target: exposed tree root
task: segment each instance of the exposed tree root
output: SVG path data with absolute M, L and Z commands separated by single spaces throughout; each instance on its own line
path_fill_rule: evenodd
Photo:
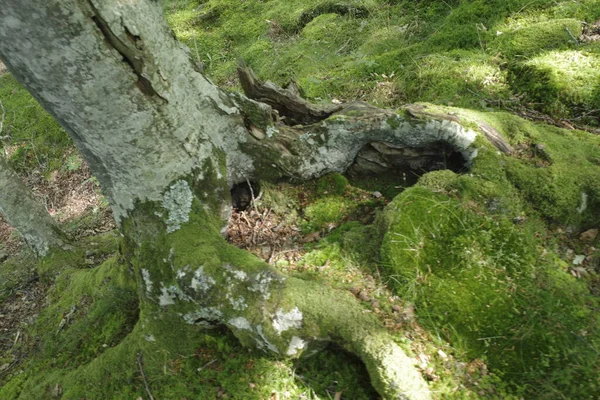
M 36 201 L 33 195 L 18 176 L 10 167 L 1 155 L 0 158 L 0 194 L 0 212 L 6 221 L 19 232 L 25 241 L 38 256 L 46 256 L 52 248 L 69 248 L 67 237 L 60 230 L 47 211 L 41 204 Z
M 423 155 L 411 158 L 405 157 L 408 167 L 417 170 L 424 170 L 448 168 L 444 165 L 433 166 L 431 154 L 443 158 L 440 148 L 448 152 L 462 155 L 464 167 L 468 167 L 472 158 L 477 154 L 474 144 L 476 132 L 466 127 L 465 122 L 475 123 L 479 131 L 499 150 L 509 154 L 513 152 L 512 148 L 496 129 L 480 121 L 463 121 L 456 115 L 442 108 L 418 104 L 408 104 L 399 112 L 376 108 L 361 101 L 328 107 L 318 107 L 300 97 L 297 90 L 284 89 L 272 83 L 260 81 L 249 67 L 243 65 L 237 68 L 246 96 L 265 103 L 278 110 L 284 121 L 267 130 L 267 134 L 253 135 L 246 146 L 251 150 L 246 153 L 253 158 L 256 166 L 255 177 L 259 179 L 265 176 L 307 179 L 331 172 L 345 172 L 354 161 L 360 150 L 368 144 L 376 142 L 393 149 L 399 154 L 406 152 Z M 290 121 L 300 122 L 304 125 L 288 126 Z
M 140 285 L 147 313 L 178 312 L 187 323 L 208 326 L 218 324 L 226 324 L 245 346 L 258 348 L 277 357 L 297 357 L 317 351 L 329 342 L 334 342 L 356 355 L 365 363 L 375 389 L 386 399 L 430 399 L 426 383 L 414 367 L 413 362 L 398 346 L 373 315 L 365 311 L 350 293 L 325 287 L 316 283 L 283 276 L 268 265 L 246 252 L 226 243 L 216 228 L 206 221 L 211 220 L 198 205 L 194 210 L 191 221 L 178 231 L 160 238 L 155 237 L 145 243 L 162 244 L 152 250 L 143 243 L 134 250 L 138 262 Z M 147 228 L 146 233 L 157 231 Z

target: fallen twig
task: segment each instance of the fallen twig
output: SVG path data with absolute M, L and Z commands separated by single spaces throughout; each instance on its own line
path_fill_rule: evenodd
M 57 329 L 56 335 L 58 335 L 61 331 L 70 321 L 76 310 L 76 306 L 74 305 L 73 305 L 70 310 L 63 318 L 59 324 L 58 331 Z
M 9 138 L 9 135 L 3 136 L 1 136 L 3 129 L 5 118 L 5 114 L 6 114 L 2 101 L 0 101 L 0 108 L 2 112 L 2 114 L 0 118 L 0 140 L 3 140 Z
M 256 199 L 253 188 L 248 178 L 246 178 L 246 182 L 249 188 L 251 194 L 252 202 L 255 211 L 258 215 L 257 203 L 256 205 Z
M 200 367 L 196 370 L 199 372 L 207 367 L 211 365 L 217 361 L 217 359 L 213 359 L 213 360 L 207 363 L 201 367 Z
M 565 27 L 564 27 L 566 31 L 572 39 L 574 41 L 575 45 L 579 45 L 579 41 L 578 40 L 572 33 L 566 25 Z
M 154 398 L 150 390 L 146 377 L 144 373 L 142 363 L 143 365 L 143 356 L 141 352 L 138 352 L 137 359 L 137 363 L 138 369 L 141 375 L 145 388 L 146 392 L 148 396 L 149 400 L 154 400 Z

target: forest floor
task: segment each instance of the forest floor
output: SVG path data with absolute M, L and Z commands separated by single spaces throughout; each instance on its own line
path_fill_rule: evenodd
M 414 261 L 418 275 L 409 279 L 371 242 L 373 221 L 399 203 L 407 212 L 423 198 L 398 195 L 406 189 L 400 181 L 354 180 L 338 175 L 300 184 L 264 184 L 259 199 L 246 210 L 233 212 L 227 239 L 289 274 L 349 291 L 395 335 L 430 384 L 437 398 L 591 398 L 589 393 L 600 394 L 600 327 L 597 319 L 600 290 L 600 209 L 592 210 L 587 221 L 579 221 L 575 209 L 580 206 L 581 192 L 572 193 L 564 180 L 589 179 L 588 188 L 600 179 L 600 146 L 597 139 L 600 123 L 600 7 L 596 1 L 395 2 L 374 0 L 337 2 L 314 0 L 296 2 L 163 0 L 169 23 L 212 79 L 230 90 L 239 90 L 235 68 L 241 56 L 263 77 L 282 85 L 294 78 L 311 101 L 325 103 L 360 100 L 394 109 L 415 100 L 491 113 L 505 111 L 537 123 L 530 125 L 511 118 L 504 124 L 517 151 L 510 181 L 468 181 L 483 172 L 460 171 L 459 184 L 430 189 L 434 204 L 455 213 L 466 230 L 446 233 L 434 222 L 434 240 L 418 231 L 429 227 L 425 220 L 387 243 L 389 248 L 405 238 L 413 254 L 425 248 L 447 268 L 453 279 L 446 280 L 439 263 Z M 59 335 L 61 321 L 80 320 L 94 298 L 90 289 L 71 305 L 56 292 L 80 272 L 94 274 L 95 262 L 82 272 L 65 268 L 55 277 L 37 276 L 36 263 L 18 235 L 0 218 L 0 382 L 10 394 L 26 380 L 28 362 L 39 356 L 51 366 L 57 359 L 75 370 L 64 358 L 78 359 L 90 343 L 102 334 L 102 328 L 76 333 L 67 325 Z M 192 354 L 169 355 L 150 385 L 165 390 L 172 382 L 196 380 L 205 398 L 300 399 L 376 399 L 365 377 L 364 367 L 354 358 L 333 348 L 305 362 L 283 362 L 244 352 L 229 333 L 218 331 Z M 86 240 L 115 229 L 110 210 L 89 170 L 65 133 L 8 73 L 0 77 L 2 121 L 0 148 L 37 197 L 74 240 Z M 517 273 L 503 281 L 507 270 L 518 264 L 556 268 L 547 274 L 527 268 L 526 284 Z M 127 366 L 132 393 L 147 398 L 136 365 Z M 49 340 L 59 342 L 58 350 L 47 350 L 38 324 L 53 320 Z M 50 397 L 61 398 L 62 387 L 45 383 Z M 464 279 L 453 264 L 480 272 Z M 514 207 L 497 200 L 516 191 Z M 79 340 L 72 351 L 61 335 Z M 540 339 L 547 347 L 520 348 Z M 102 348 L 118 346 L 102 336 Z M 467 249 L 458 255 L 449 248 L 463 246 Z M 502 334 L 482 334 L 488 326 Z M 41 372 L 29 381 L 46 379 Z M 435 239 L 447 246 L 437 249 Z

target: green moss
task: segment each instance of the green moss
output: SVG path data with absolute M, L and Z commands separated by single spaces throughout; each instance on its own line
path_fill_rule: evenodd
M 350 228 L 346 227 L 347 230 L 344 232 L 341 240 L 342 248 L 349 256 L 358 262 L 358 264 L 371 268 L 379 261 L 379 251 L 381 244 L 382 236 L 378 234 L 375 226 L 370 225 L 366 226 L 358 225 L 354 225 Z
M 260 77 L 283 85 L 293 78 L 299 83 L 307 97 L 315 101 L 346 100 L 359 99 L 386 106 L 400 106 L 406 102 L 425 101 L 482 109 L 505 102 L 511 95 L 503 62 L 515 63 L 522 54 L 532 55 L 544 49 L 568 47 L 570 39 L 565 26 L 577 37 L 581 29 L 580 19 L 593 22 L 597 19 L 598 7 L 593 0 L 575 2 L 543 0 L 532 3 L 525 0 L 450 2 L 397 1 L 391 2 L 359 1 L 300 0 L 291 5 L 253 0 L 234 2 L 227 0 L 210 0 L 199 5 L 193 0 L 183 0 L 176 2 L 165 2 L 168 17 L 179 38 L 189 45 L 194 56 L 205 64 L 207 73 L 221 85 L 236 86 L 235 71 L 238 56 L 244 58 Z
M 585 350 L 599 339 L 594 333 L 582 341 L 577 331 L 593 329 L 598 322 L 590 308 L 597 300 L 590 296 L 585 284 L 573 278 L 555 260 L 554 255 L 541 256 L 534 234 L 540 227 L 534 223 L 521 227 L 505 217 L 482 214 L 465 202 L 421 188 L 412 188 L 399 195 L 388 207 L 386 214 L 390 228 L 385 238 L 382 253 L 390 282 L 404 299 L 415 302 L 419 318 L 424 325 L 447 338 L 471 357 L 484 355 L 493 371 L 507 381 L 526 389 L 532 395 L 543 396 L 554 391 L 571 394 L 567 397 L 588 397 L 600 391 L 594 379 L 598 359 Z M 573 385 L 575 375 L 581 377 L 581 385 Z M 543 388 L 534 384 L 539 380 L 545 381 Z M 564 331 L 563 326 L 572 327 Z
M 318 196 L 327 195 L 343 195 L 347 191 L 349 184 L 348 179 L 342 175 L 337 173 L 332 173 L 319 178 L 316 184 L 316 193 Z
M 143 355 L 142 368 L 155 398 L 179 398 L 186 397 L 215 398 L 221 393 L 233 398 L 264 399 L 276 393 L 300 396 L 303 392 L 324 397 L 330 384 L 336 381 L 338 390 L 354 394 L 359 399 L 372 398 L 372 390 L 365 378 L 364 367 L 355 361 L 347 362 L 348 356 L 336 351 L 303 361 L 299 367 L 304 372 L 301 378 L 294 373 L 295 367 L 291 361 L 280 361 L 267 358 L 261 353 L 245 350 L 231 333 L 221 328 L 206 331 L 198 326 L 186 324 L 176 312 L 155 312 L 151 304 L 147 305 L 138 317 L 138 295 L 145 291 L 144 287 L 137 287 L 130 267 L 119 264 L 114 257 L 95 269 L 64 268 L 56 279 L 56 284 L 49 297 L 49 305 L 42 313 L 30 333 L 38 338 L 39 348 L 27 362 L 24 372 L 3 383 L 0 389 L 0 398 L 50 398 L 58 385 L 64 398 L 123 399 L 145 396 L 145 386 L 140 374 L 139 354 Z M 218 220 L 208 217 L 202 205 L 195 201 L 191 221 L 167 238 L 158 238 L 153 246 L 145 245 L 140 249 L 125 249 L 143 256 L 136 261 L 146 268 L 172 246 L 178 256 L 171 261 L 178 267 L 203 260 L 205 268 L 222 270 L 223 263 L 248 266 L 248 271 L 263 269 L 264 264 L 248 253 L 226 244 L 218 233 Z M 153 270 L 153 281 L 169 284 L 159 276 Z M 323 356 L 330 367 L 323 372 Z M 344 368 L 333 367 L 342 363 L 346 364 Z M 170 271 L 170 265 L 163 266 Z
M 446 191 L 454 186 L 458 178 L 457 174 L 452 171 L 448 170 L 441 170 L 427 173 L 420 178 L 418 182 L 418 186 L 422 186 L 428 188 L 433 191 Z
M 385 199 L 390 200 L 400 193 L 407 187 L 415 183 L 418 177 L 409 174 L 405 174 L 400 177 L 398 173 L 394 171 L 390 171 L 375 175 L 366 175 L 362 176 L 356 175 L 349 175 L 348 178 L 352 186 L 359 188 L 371 194 L 375 192 L 380 192 Z
M 510 76 L 511 84 L 518 90 L 526 92 L 528 101 L 538 105 L 538 109 L 559 118 L 577 117 L 583 114 L 588 116 L 583 121 L 592 124 L 598 124 L 597 111 L 600 107 L 600 60 L 600 52 L 593 53 L 580 50 L 565 50 L 548 52 L 532 58 L 513 67 Z
M 308 195 L 307 227 L 326 230 L 342 224 L 310 251 L 304 261 L 307 269 L 325 268 L 305 276 L 325 277 L 345 286 L 347 275 L 360 275 L 356 262 L 364 267 L 378 259 L 376 237 L 390 227 L 382 254 L 389 284 L 408 301 L 416 301 L 419 318 L 434 337 L 450 338 L 459 358 L 484 357 L 501 377 L 532 398 L 551 398 L 559 393 L 572 398 L 598 397 L 593 371 L 598 328 L 589 311 L 595 303 L 581 283 L 567 275 L 551 247 L 543 257 L 542 243 L 533 237 L 547 230 L 537 216 L 578 227 L 597 226 L 600 204 L 599 141 L 591 135 L 535 125 L 504 113 L 461 112 L 498 128 L 518 151 L 505 157 L 479 138 L 480 151 L 470 172 L 458 176 L 445 170 L 422 176 L 418 187 L 401 194 L 372 228 L 344 222 L 360 204 L 374 205 L 368 193 L 359 194 L 338 176 L 296 189 Z M 283 84 L 294 76 L 310 98 L 319 101 L 362 99 L 392 106 L 415 100 L 449 103 L 483 109 L 509 96 L 503 62 L 512 66 L 529 64 L 538 71 L 554 62 L 569 76 L 545 79 L 558 69 L 522 83 L 514 80 L 512 90 L 517 93 L 535 83 L 542 107 L 555 107 L 555 98 L 569 108 L 586 106 L 595 97 L 582 82 L 595 74 L 586 64 L 576 65 L 566 54 L 583 54 L 596 62 L 597 44 L 569 51 L 546 51 L 571 46 L 565 26 L 576 36 L 581 24 L 571 18 L 593 22 L 600 16 L 597 1 L 394 1 L 343 2 L 352 7 L 338 8 L 334 2 L 318 0 L 279 2 L 214 0 L 164 1 L 170 23 L 213 79 L 229 87 L 235 86 L 236 59 L 242 55 L 262 77 Z M 41 345 L 22 372 L 0 387 L 0 398 L 48 398 L 57 384 L 62 387 L 64 398 L 133 398 L 147 396 L 138 370 L 137 353 L 144 354 L 144 370 L 156 398 L 215 398 L 219 392 L 234 398 L 270 398 L 272 391 L 298 396 L 305 393 L 326 397 L 327 382 L 342 382 L 338 388 L 354 398 L 373 398 L 369 389 L 352 383 L 365 376 L 363 369 L 345 370 L 346 358 L 328 353 L 303 367 L 303 378 L 294 379 L 294 363 L 271 360 L 243 349 L 232 335 L 224 331 L 207 332 L 182 322 L 178 316 L 142 314 L 134 328 L 136 289 L 127 267 L 112 260 L 94 269 L 73 269 L 87 264 L 81 251 L 77 255 L 57 254 L 46 261 L 48 271 L 61 272 L 57 279 L 64 298 L 55 291 L 35 330 Z M 259 267 L 257 259 L 213 241 L 220 223 L 214 220 L 206 236 L 181 232 L 175 243 L 187 257 L 177 261 L 194 263 L 200 255 L 216 270 L 225 261 Z M 21 122 L 18 139 L 15 160 L 26 165 L 59 166 L 64 147 L 59 135 L 39 135 Z M 4 107 L 17 113 L 36 108 L 11 78 L 1 77 Z M 139 247 L 129 242 L 123 250 L 145 256 L 135 267 L 159 263 L 169 250 L 164 239 Z M 374 182 L 369 191 L 380 191 L 390 200 L 401 191 L 396 177 Z M 298 195 L 285 198 L 273 194 L 263 198 L 286 212 L 305 202 Z M 222 164 L 213 168 L 206 182 L 197 183 L 197 192 L 223 190 L 214 176 L 225 169 Z M 58 335 L 58 324 L 75 303 L 76 312 Z M 0 270 L 1 278 L 12 279 L 15 268 L 7 262 Z M 516 226 L 511 219 L 527 211 L 526 224 Z M 587 195 L 588 208 L 578 213 L 583 193 Z M 297 298 L 302 297 L 307 286 L 298 285 Z M 450 380 L 449 393 L 461 383 Z M 1 279 L 0 287 L 9 288 L 13 284 Z M 107 279 L 118 282 L 112 291 Z M 197 203 L 194 212 L 205 217 Z M 362 7 L 369 12 L 347 12 Z M 493 377 L 495 388 L 504 386 Z M 529 62 L 516 56 L 528 54 Z M 28 114 L 21 121 L 38 118 Z
M 46 279 L 51 279 L 64 268 L 92 268 L 108 257 L 116 252 L 119 244 L 119 237 L 117 233 L 113 232 L 108 232 L 100 235 L 86 237 L 73 244 L 70 249 L 55 249 L 47 256 L 39 261 L 38 269 L 38 273 Z
M 16 288 L 24 284 L 30 279 L 34 278 L 37 273 L 37 261 L 33 253 L 29 251 L 23 251 L 16 256 L 11 257 L 0 263 L 0 302 L 13 293 Z
M 506 98 L 509 94 L 505 73 L 501 70 L 499 60 L 491 58 L 482 51 L 455 50 L 450 52 L 439 52 L 429 55 L 423 55 L 417 59 L 396 78 L 399 85 L 399 91 L 410 99 L 418 99 L 424 101 L 433 101 L 439 104 L 452 104 L 464 107 L 481 107 L 481 98 Z M 479 93 L 480 97 L 474 97 L 472 93 Z
M 346 199 L 340 196 L 328 196 L 318 200 L 306 207 L 304 211 L 304 216 L 307 221 L 305 229 L 308 231 L 317 231 L 323 229 L 327 229 L 329 225 L 334 226 L 340 221 L 345 219 L 356 210 L 356 206 L 350 199 Z
M 499 51 L 508 57 L 523 56 L 531 56 L 539 53 L 545 50 L 548 50 L 575 45 L 574 41 L 569 32 L 577 39 L 582 31 L 582 26 L 580 21 L 573 19 L 555 19 L 514 28 L 505 32 L 497 33 L 496 38 L 490 45 L 494 50 Z
M 71 377 L 70 385 L 62 386 L 68 391 L 73 384 L 73 380 L 81 377 L 73 371 L 99 357 L 119 344 L 131 330 L 137 319 L 137 298 L 131 278 L 126 269 L 119 265 L 112 257 L 96 269 L 77 270 L 67 267 L 63 269 L 49 295 L 49 306 L 45 308 L 27 334 L 38 339 L 35 357 L 27 361 L 27 372 L 8 382 L 0 390 L 0 398 L 46 398 L 55 386 L 66 377 Z
M 454 113 L 464 121 L 475 121 L 484 122 L 493 127 L 517 149 L 511 157 L 500 154 L 487 140 L 480 138 L 478 153 L 469 174 L 460 177 L 452 189 L 460 191 L 462 195 L 479 201 L 504 204 L 500 208 L 512 215 L 533 208 L 548 220 L 581 228 L 594 226 L 600 223 L 596 210 L 599 203 L 597 182 L 600 178 L 600 138 L 596 135 L 575 130 L 568 130 L 527 121 L 508 113 L 494 112 L 484 113 L 458 109 L 453 109 Z M 584 208 L 582 196 L 586 198 Z
M 278 162 L 293 171 L 294 169 L 294 165 L 287 165 L 287 159 L 282 159 L 282 154 L 273 147 L 252 142 L 240 143 L 240 147 L 246 154 L 251 154 L 254 161 L 254 167 L 258 176 L 263 180 L 269 182 L 275 182 L 283 176 L 285 172 L 278 169 L 274 162 Z
M 600 153 L 600 139 L 594 135 L 578 131 L 569 131 L 550 126 L 538 125 L 504 113 L 491 113 L 485 115 L 486 120 L 498 129 L 506 137 L 514 137 L 526 144 L 520 158 L 512 157 L 475 165 L 486 165 L 490 167 L 483 174 L 487 176 L 503 171 L 511 184 L 515 186 L 526 200 L 545 217 L 560 223 L 583 227 L 597 225 L 600 221 L 596 211 L 599 203 L 597 180 L 600 180 L 600 166 L 597 161 Z M 543 152 L 542 157 L 529 149 L 541 146 Z M 586 197 L 587 206 L 582 208 L 582 196 Z
M 298 209 L 300 208 L 298 200 L 298 194 L 302 189 L 290 184 L 284 183 L 282 182 L 276 185 L 268 182 L 261 182 L 261 189 L 262 195 L 258 204 L 267 209 L 271 209 L 275 214 L 283 217 L 286 222 L 291 225 L 295 224 L 298 218 Z
M 352 398 L 357 399 L 370 399 L 377 398 L 377 394 L 372 388 L 368 379 L 368 375 L 363 364 L 354 356 L 338 348 L 334 348 L 329 351 L 322 351 L 310 358 L 301 360 L 297 364 L 296 373 L 302 375 L 304 379 L 308 379 L 308 384 L 313 388 L 314 392 L 321 393 L 329 393 L 334 384 L 336 392 L 352 394 Z M 351 377 L 358 380 L 347 380 Z M 331 374 L 327 371 L 337 371 Z

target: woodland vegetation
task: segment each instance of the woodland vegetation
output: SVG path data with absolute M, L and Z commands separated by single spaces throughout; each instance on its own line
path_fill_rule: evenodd
M 10 0 L 0 10 L 0 56 L 11 72 L 0 70 L 0 212 L 0 399 L 367 399 L 384 398 L 437 399 L 590 399 L 600 397 L 600 277 L 600 3 L 596 1 L 494 1 L 170 0 L 103 1 L 51 0 L 44 6 Z

